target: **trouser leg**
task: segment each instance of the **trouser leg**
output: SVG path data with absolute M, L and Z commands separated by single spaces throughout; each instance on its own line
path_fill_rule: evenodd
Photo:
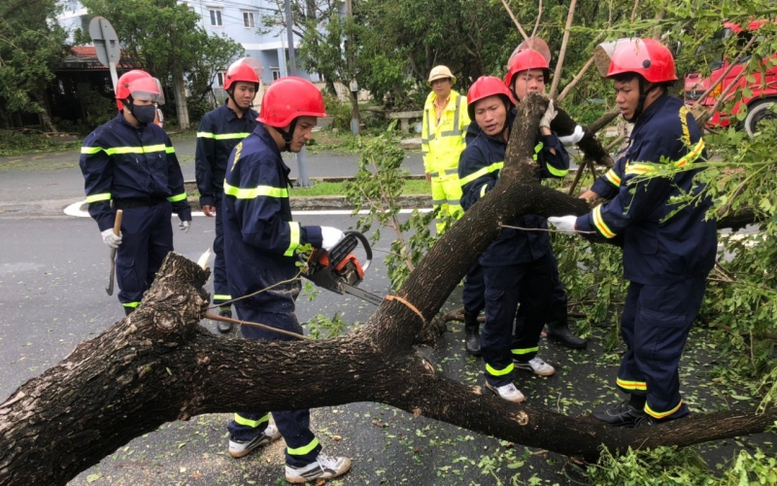
M 118 298 L 127 313 L 133 311 L 139 304 L 145 290 L 148 262 L 148 253 L 150 233 L 150 224 L 151 208 L 147 207 L 123 208 L 123 218 L 121 227 L 122 241 L 117 250 L 116 257 L 116 276 L 119 289 Z
M 680 394 L 679 362 L 693 322 L 697 316 L 703 297 L 705 285 L 705 278 L 690 278 L 683 281 L 660 285 L 644 285 L 640 294 L 638 311 L 635 321 L 634 352 L 636 364 L 646 379 L 647 391 L 647 399 L 644 411 L 653 418 L 660 420 L 668 420 L 682 417 L 690 413 Z
M 518 319 L 514 320 L 518 324 L 515 330 L 511 346 L 511 353 L 514 360 L 526 363 L 538 354 L 540 334 L 549 314 L 552 288 L 551 264 L 550 257 L 546 256 L 532 262 L 521 265 L 523 277 L 519 287 L 519 297 L 520 307 L 518 311 Z
M 213 245 L 214 257 L 213 275 L 214 283 L 214 288 L 213 303 L 218 306 L 223 302 L 231 300 L 226 272 L 224 249 L 223 212 L 221 208 L 222 196 L 221 192 L 214 195 L 216 211 L 215 222 L 215 237 Z
M 573 349 L 581 349 L 587 347 L 587 341 L 573 334 L 569 327 L 567 305 L 567 296 L 559 275 L 558 268 L 558 263 L 554 255 L 551 252 L 553 290 L 550 311 L 550 316 L 547 323 L 548 331 L 548 338 L 552 340 L 557 341 L 566 346 Z
M 440 234 L 445 230 L 445 224 L 442 220 L 448 212 L 448 207 L 447 198 L 443 184 L 440 177 L 432 177 L 431 180 L 432 204 L 436 214 L 435 221 L 437 233 Z
M 481 348 L 478 317 L 480 313 L 485 307 L 484 292 L 485 292 L 482 268 L 477 261 L 475 262 L 465 277 L 464 282 L 463 296 L 465 331 L 465 348 L 468 353 L 477 356 L 481 356 Z
M 441 178 L 441 182 L 445 194 L 448 211 L 447 216 L 453 219 L 459 219 L 463 214 L 463 209 L 461 205 L 462 191 L 459 179 L 457 174 L 449 174 Z
M 481 349 L 485 365 L 485 377 L 489 384 L 495 387 L 500 387 L 513 382 L 513 371 L 514 367 L 510 351 L 514 320 L 518 303 L 518 286 L 521 280 L 523 268 L 519 265 L 493 267 L 487 266 L 482 267 L 485 285 L 485 307 L 486 319 L 481 336 Z
M 214 253 L 214 264 L 213 269 L 214 287 L 213 304 L 219 305 L 232 299 L 229 289 L 227 277 L 224 250 L 223 212 L 222 209 L 222 193 L 216 193 L 214 196 L 216 210 L 215 221 L 215 237 L 213 245 Z M 233 329 L 233 324 L 228 322 L 223 322 L 219 321 L 217 324 L 217 330 L 222 333 L 230 333 Z M 228 304 L 219 309 L 219 315 L 232 318 L 231 306 Z
M 321 448 L 320 444 L 310 429 L 310 415 L 308 409 L 301 410 L 272 412 L 276 425 L 286 444 L 286 463 L 292 466 L 304 466 L 315 460 Z M 235 307 L 238 317 L 242 320 L 261 323 L 272 327 L 302 334 L 302 329 L 294 313 L 280 314 L 267 313 L 253 307 L 236 303 Z M 240 440 L 248 440 L 260 433 L 266 428 L 268 418 L 266 412 L 238 412 L 232 422 L 227 426 L 232 438 Z M 249 339 L 261 339 L 275 341 L 292 340 L 292 337 L 248 326 L 240 326 L 244 336 Z

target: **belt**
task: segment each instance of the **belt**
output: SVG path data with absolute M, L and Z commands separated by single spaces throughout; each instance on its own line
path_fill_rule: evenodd
M 113 204 L 114 208 L 119 209 L 127 209 L 143 207 L 152 207 L 162 203 L 168 202 L 166 198 L 149 198 L 145 199 L 141 198 L 133 198 L 131 199 L 114 199 Z

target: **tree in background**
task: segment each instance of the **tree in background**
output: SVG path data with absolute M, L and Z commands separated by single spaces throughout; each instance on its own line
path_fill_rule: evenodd
M 200 97 L 206 92 L 216 71 L 227 65 L 230 60 L 243 54 L 243 47 L 225 36 L 211 36 L 200 26 L 200 16 L 191 11 L 185 3 L 179 3 L 174 0 L 126 0 L 119 2 L 104 0 L 82 0 L 90 15 L 101 15 L 110 21 L 116 30 L 121 43 L 125 60 L 149 72 L 168 86 L 172 86 L 175 94 L 179 128 L 187 128 L 189 123 L 187 103 L 184 94 L 185 77 L 192 83 L 194 95 Z M 85 40 L 83 32 L 79 39 Z
M 13 125 L 12 119 L 18 112 L 39 114 L 44 129 L 52 132 L 56 131 L 45 109 L 46 98 L 45 93 L 47 83 L 55 77 L 51 69 L 66 55 L 66 33 L 56 23 L 55 18 L 59 8 L 55 0 L 6 0 L 0 5 L 0 123 L 5 126 Z

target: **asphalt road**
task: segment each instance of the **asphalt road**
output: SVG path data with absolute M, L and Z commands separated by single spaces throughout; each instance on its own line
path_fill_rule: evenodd
M 91 218 L 65 216 L 63 208 L 83 199 L 83 187 L 75 153 L 0 159 L 0 392 L 1 402 L 26 380 L 56 364 L 80 342 L 93 338 L 124 316 L 116 298 L 105 295 L 108 273 L 108 253 Z M 577 469 L 562 456 L 526 448 L 374 403 L 358 403 L 314 410 L 312 424 L 327 453 L 354 457 L 353 471 L 332 485 L 424 485 L 581 484 Z M 234 460 L 226 454 L 228 414 L 212 414 L 165 425 L 153 433 L 135 439 L 71 481 L 71 485 L 159 486 L 252 485 L 283 484 L 283 441 L 242 459 Z M 541 356 L 558 367 L 555 377 L 517 376 L 517 385 L 527 395 L 530 406 L 575 416 L 620 398 L 612 389 L 619 353 L 604 350 L 600 344 L 613 327 L 604 322 L 595 332 L 588 350 L 571 352 L 552 343 L 541 342 Z M 698 346 L 685 353 L 682 379 L 685 392 L 696 412 L 724 407 L 734 392 L 705 378 L 710 363 L 718 360 L 710 346 Z M 462 325 L 452 323 L 436 349 L 426 352 L 443 373 L 462 382 L 482 385 L 482 362 L 465 356 Z M 340 313 L 347 322 L 365 322 L 374 308 L 360 300 L 321 291 L 314 300 L 299 298 L 298 312 L 302 322 L 316 315 Z M 209 246 L 214 236 L 212 221 L 196 216 L 190 234 L 175 234 L 176 251 L 194 260 Z M 309 155 L 309 175 L 346 175 L 355 168 L 356 156 Z M 298 213 L 294 217 L 303 224 L 323 224 L 347 229 L 356 223 L 347 215 Z M 380 251 L 362 287 L 377 293 L 387 293 L 388 283 Z M 722 441 L 702 449 L 713 464 L 732 458 L 733 441 Z M 175 142 L 186 177 L 193 177 L 193 141 Z M 742 439 L 755 442 L 774 456 L 773 434 Z M 375 250 L 388 250 L 392 237 L 386 230 Z M 421 156 L 412 153 L 406 162 L 415 174 Z M 460 307 L 460 287 L 450 298 L 447 307 Z M 707 336 L 698 328 L 690 338 L 700 344 Z M 202 322 L 211 331 L 213 323 Z

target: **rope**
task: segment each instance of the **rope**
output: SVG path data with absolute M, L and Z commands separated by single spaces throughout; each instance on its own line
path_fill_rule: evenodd
M 426 320 L 421 312 L 412 304 L 403 298 L 398 296 L 392 295 L 388 295 L 385 297 L 387 300 L 391 300 L 400 302 L 403 304 L 416 314 L 422 321 L 425 326 L 427 324 Z
M 212 320 L 225 322 L 259 328 L 268 331 L 292 337 L 297 339 L 304 340 L 315 341 L 315 339 L 310 337 L 279 329 L 263 324 L 239 320 L 216 315 L 208 312 L 204 317 Z
M 569 234 L 569 231 L 564 231 L 548 229 L 540 228 L 527 228 L 508 225 L 500 224 L 500 228 L 506 228 L 519 230 L 524 231 L 548 232 L 549 233 L 558 233 Z M 575 233 L 584 234 L 596 234 L 596 231 L 590 231 L 574 230 Z

